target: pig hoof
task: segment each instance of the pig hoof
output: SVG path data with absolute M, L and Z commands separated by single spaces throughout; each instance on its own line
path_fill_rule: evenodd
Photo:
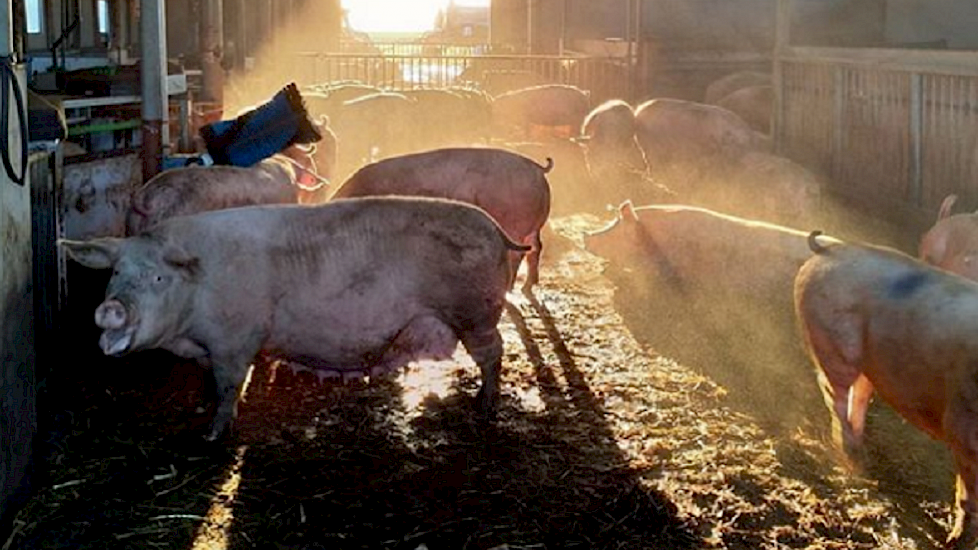
M 486 398 L 484 394 L 480 391 L 476 398 L 476 418 L 481 422 L 494 422 L 497 418 L 497 409 L 496 405 Z
M 230 432 L 230 424 L 223 424 L 221 425 L 213 425 L 209 433 L 204 438 L 205 441 L 209 443 L 216 443 L 226 439 Z

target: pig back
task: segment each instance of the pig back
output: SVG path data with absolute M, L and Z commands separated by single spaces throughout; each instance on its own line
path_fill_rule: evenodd
M 127 235 L 135 235 L 160 222 L 171 217 L 227 208 L 263 204 L 296 203 L 297 191 L 284 167 L 245 168 L 226 166 L 176 168 L 166 171 L 154 177 L 133 192 L 130 210 L 126 215 Z
M 161 227 L 169 239 L 200 259 L 212 293 L 238 300 L 275 298 L 277 305 L 291 313 L 279 318 L 331 319 L 331 311 L 345 311 L 348 319 L 333 319 L 350 325 L 356 315 L 365 312 L 436 310 L 446 317 L 482 318 L 493 308 L 500 308 L 510 281 L 507 260 L 507 240 L 498 225 L 483 210 L 453 201 L 415 198 L 373 197 L 337 201 L 317 206 L 278 205 L 241 208 L 176 218 Z M 259 318 L 268 312 L 255 312 Z
M 361 168 L 339 187 L 331 199 L 356 197 L 402 195 L 451 199 L 474 205 L 486 211 L 502 228 L 511 239 L 517 242 L 524 242 L 528 236 L 540 230 L 549 216 L 551 201 L 550 184 L 546 177 L 546 169 L 525 156 L 501 149 L 484 147 L 445 148 L 386 159 Z
M 811 255 L 807 242 L 807 234 L 795 229 L 761 221 L 742 218 L 697 207 L 663 205 L 636 208 L 639 219 L 655 244 L 655 253 L 664 256 L 682 276 L 706 287 L 719 287 L 725 293 L 733 292 L 757 298 L 767 298 L 773 293 L 789 298 L 794 277 L 798 269 Z

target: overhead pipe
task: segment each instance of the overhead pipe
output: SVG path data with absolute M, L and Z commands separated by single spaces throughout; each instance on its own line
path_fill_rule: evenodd
M 144 182 L 162 171 L 163 147 L 168 141 L 168 104 L 166 80 L 167 70 L 167 59 L 165 13 L 165 0 L 140 0 L 141 65 L 140 74 L 142 97 L 142 165 Z

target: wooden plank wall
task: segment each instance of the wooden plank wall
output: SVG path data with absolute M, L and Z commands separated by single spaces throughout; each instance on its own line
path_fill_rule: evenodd
M 933 219 L 944 196 L 956 192 L 964 209 L 978 206 L 978 57 L 968 52 L 909 52 L 905 50 L 846 50 L 831 48 L 792 48 L 779 60 L 782 103 L 776 114 L 776 147 L 781 153 L 821 172 L 828 180 L 832 192 L 850 198 L 872 209 L 874 214 L 897 221 L 909 215 Z

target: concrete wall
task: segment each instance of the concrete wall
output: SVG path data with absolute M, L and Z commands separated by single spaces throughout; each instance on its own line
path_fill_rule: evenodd
M 773 45 L 775 4 L 774 0 L 655 0 L 647 3 L 643 14 L 643 34 L 663 49 L 691 51 L 719 51 L 723 52 L 738 51 L 770 51 Z
M 643 37 L 661 50 L 722 52 L 769 52 L 773 46 L 776 0 L 643 0 Z M 793 0 L 794 22 L 792 31 L 795 42 L 800 45 L 849 46 L 878 44 L 883 40 L 885 0 Z M 568 36 L 578 40 L 592 40 L 626 36 L 628 0 L 608 0 L 600 2 L 581 0 L 566 0 L 568 8 Z M 547 4 L 560 4 L 563 0 L 535 0 Z M 923 4 L 928 0 L 892 0 Z
M 7 177 L 4 171 L 0 170 L 0 399 L 0 534 L 7 530 L 12 517 L 28 490 L 32 468 L 33 439 L 37 429 L 36 396 L 35 392 L 32 275 L 32 249 L 29 181 L 23 186 L 16 186 Z M 20 153 L 18 118 L 10 115 L 9 141 L 11 145 L 11 158 L 19 165 Z M 21 77 L 22 86 L 26 80 Z
M 490 40 L 495 48 L 512 47 L 522 54 L 525 50 L 527 38 L 527 0 L 495 0 L 491 3 L 490 12 Z
M 878 46 L 884 39 L 885 0 L 793 0 L 791 39 L 792 45 L 809 46 L 855 47 Z
M 953 49 L 978 49 L 978 3 L 973 0 L 887 0 L 885 12 L 885 37 L 890 44 L 907 44 L 945 41 L 947 47 Z

